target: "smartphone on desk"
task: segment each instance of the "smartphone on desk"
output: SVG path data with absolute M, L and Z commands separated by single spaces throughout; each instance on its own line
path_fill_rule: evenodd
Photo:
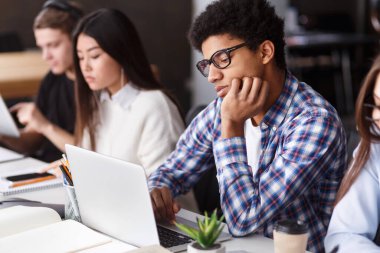
M 39 182 L 56 178 L 56 176 L 50 173 L 46 172 L 42 173 L 30 173 L 17 175 L 5 177 L 5 179 L 11 182 L 11 187 L 15 187 L 25 185 Z

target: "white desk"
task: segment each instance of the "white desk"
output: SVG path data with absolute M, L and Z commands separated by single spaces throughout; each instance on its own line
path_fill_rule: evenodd
M 244 253 L 274 253 L 273 240 L 259 235 L 254 235 L 242 238 L 235 238 L 229 241 L 223 243 L 226 247 L 227 252 Z M 9 196 L 12 197 L 17 197 L 40 201 L 46 203 L 64 204 L 65 200 L 65 193 L 63 187 L 60 187 L 51 189 L 35 191 L 19 194 Z M 26 168 L 34 166 L 43 166 L 45 163 L 32 158 L 28 158 L 20 160 L 1 164 L 0 165 L 0 173 L 2 173 L 14 170 Z M 178 215 L 189 219 L 194 220 L 199 215 L 195 213 L 182 209 Z M 114 251 L 111 252 L 125 252 L 125 248 L 121 242 L 119 246 L 120 251 Z M 115 245 L 116 241 L 114 245 L 106 245 L 102 248 L 99 249 L 101 253 L 101 249 L 107 250 L 107 246 L 112 246 L 114 250 L 118 249 Z M 9 197 L 0 197 L 0 201 Z M 228 233 L 227 227 L 223 228 Z

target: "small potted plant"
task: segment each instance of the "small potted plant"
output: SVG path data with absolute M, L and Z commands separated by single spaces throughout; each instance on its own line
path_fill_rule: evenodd
M 194 240 L 197 242 L 188 245 L 188 253 L 225 253 L 225 246 L 215 242 L 221 233 L 224 226 L 222 222 L 224 218 L 224 215 L 219 220 L 215 209 L 210 218 L 205 211 L 205 217 L 202 221 L 197 218 L 198 230 L 189 226 L 183 224 L 175 223 L 178 228 L 184 232 Z

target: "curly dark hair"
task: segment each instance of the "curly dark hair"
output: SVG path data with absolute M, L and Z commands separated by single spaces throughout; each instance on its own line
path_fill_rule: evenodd
M 269 39 L 275 46 L 275 61 L 277 66 L 282 69 L 286 69 L 285 55 L 284 46 L 285 48 L 284 33 L 284 21 L 276 15 L 274 7 L 269 4 L 266 0 L 218 0 L 207 6 L 206 10 L 197 17 L 190 29 L 188 37 L 191 43 L 197 50 L 201 51 L 201 45 L 207 38 L 214 35 L 229 34 L 235 37 L 242 39 L 246 42 L 251 50 L 255 51 L 262 42 Z

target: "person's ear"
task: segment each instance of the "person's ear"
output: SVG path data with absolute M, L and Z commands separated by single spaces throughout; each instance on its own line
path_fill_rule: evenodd
M 259 49 L 260 47 L 260 52 L 263 64 L 267 64 L 274 58 L 275 50 L 274 44 L 269 40 L 266 40 L 260 44 Z

